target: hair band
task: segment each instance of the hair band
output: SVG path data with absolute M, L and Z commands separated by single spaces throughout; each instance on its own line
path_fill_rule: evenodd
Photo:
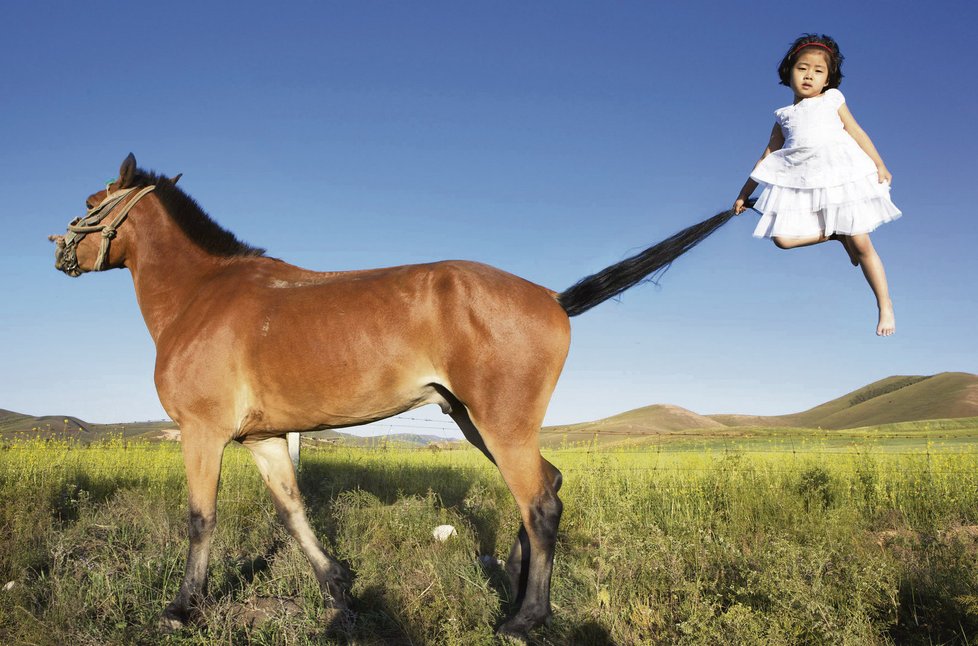
M 820 42 L 808 42 L 810 43 L 805 43 L 799 46 L 792 52 L 792 56 L 796 54 L 801 50 L 806 47 L 814 46 L 823 48 L 829 52 L 833 57 L 836 53 L 828 46 Z

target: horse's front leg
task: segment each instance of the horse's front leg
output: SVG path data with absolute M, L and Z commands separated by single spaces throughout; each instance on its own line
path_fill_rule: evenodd
M 159 625 L 165 630 L 176 630 L 184 626 L 206 593 L 208 560 L 211 542 L 216 524 L 216 511 L 217 495 L 223 452 L 226 445 L 225 440 L 195 433 L 193 428 L 182 428 L 181 441 L 187 477 L 189 497 L 189 548 L 184 579 L 176 598 L 166 607 Z
M 348 609 L 348 591 L 350 584 L 350 576 L 346 568 L 326 552 L 309 525 L 299 491 L 294 469 L 288 450 L 286 437 L 272 437 L 260 440 L 245 439 L 243 443 L 252 453 L 257 466 L 269 490 L 281 521 L 299 544 L 313 568 L 328 608 L 342 611 Z

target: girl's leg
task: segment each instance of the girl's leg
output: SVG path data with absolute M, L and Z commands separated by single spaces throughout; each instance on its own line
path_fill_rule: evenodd
M 893 306 L 889 294 L 885 271 L 881 260 L 875 250 L 868 234 L 861 234 L 849 236 L 849 243 L 857 258 L 865 277 L 876 297 L 879 310 L 879 320 L 876 333 L 881 336 L 889 336 L 895 333 L 895 320 Z
M 850 236 L 842 234 L 834 234 L 832 237 L 839 240 L 844 247 L 849 257 L 850 261 L 853 266 L 859 266 L 859 256 L 854 247 Z
M 823 243 L 832 237 L 821 235 L 807 237 L 791 237 L 775 236 L 772 240 L 776 246 L 782 249 L 789 249 Z
M 772 238 L 775 245 L 782 249 L 788 249 L 819 244 L 831 240 L 837 240 L 843 245 L 849 257 L 851 262 L 854 266 L 858 265 L 858 256 L 853 248 L 851 244 L 850 237 L 842 234 L 833 234 L 828 236 L 822 235 L 806 237 L 785 237 L 777 236 Z

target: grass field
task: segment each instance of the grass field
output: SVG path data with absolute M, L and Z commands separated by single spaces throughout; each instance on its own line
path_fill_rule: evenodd
M 554 571 L 554 622 L 532 634 L 540 644 L 966 644 L 978 637 L 978 428 L 921 428 L 917 431 L 853 431 L 844 436 L 777 429 L 635 447 L 604 448 L 566 443 L 544 454 L 565 473 L 564 511 Z M 311 569 L 277 520 L 249 454 L 235 445 L 226 452 L 208 598 L 200 623 L 170 637 L 156 633 L 156 618 L 179 587 L 186 547 L 186 490 L 179 448 L 171 444 L 125 444 L 121 441 L 92 446 L 30 441 L 0 447 L 0 584 L 14 582 L 0 593 L 0 644 L 248 644 L 490 644 L 493 628 L 507 610 L 508 596 L 499 567 L 482 567 L 479 555 L 505 556 L 517 528 L 516 510 L 494 467 L 474 450 L 367 450 L 342 447 L 304 451 L 300 479 L 312 523 L 326 546 L 355 570 L 356 615 L 352 622 L 328 622 Z M 442 544 L 431 539 L 431 529 L 446 522 L 458 528 L 458 536 Z

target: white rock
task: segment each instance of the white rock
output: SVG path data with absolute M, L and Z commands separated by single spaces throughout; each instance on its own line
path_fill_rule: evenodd
M 502 565 L 502 564 L 494 555 L 484 554 L 480 555 L 478 559 L 480 564 L 485 568 L 489 568 Z
M 11 580 L 3 586 L 3 590 L 5 591 L 9 591 L 13 589 L 16 585 L 16 581 Z
M 458 535 L 456 529 L 450 525 L 441 525 L 433 529 L 432 535 L 435 539 L 441 542 L 446 542 L 450 537 Z

